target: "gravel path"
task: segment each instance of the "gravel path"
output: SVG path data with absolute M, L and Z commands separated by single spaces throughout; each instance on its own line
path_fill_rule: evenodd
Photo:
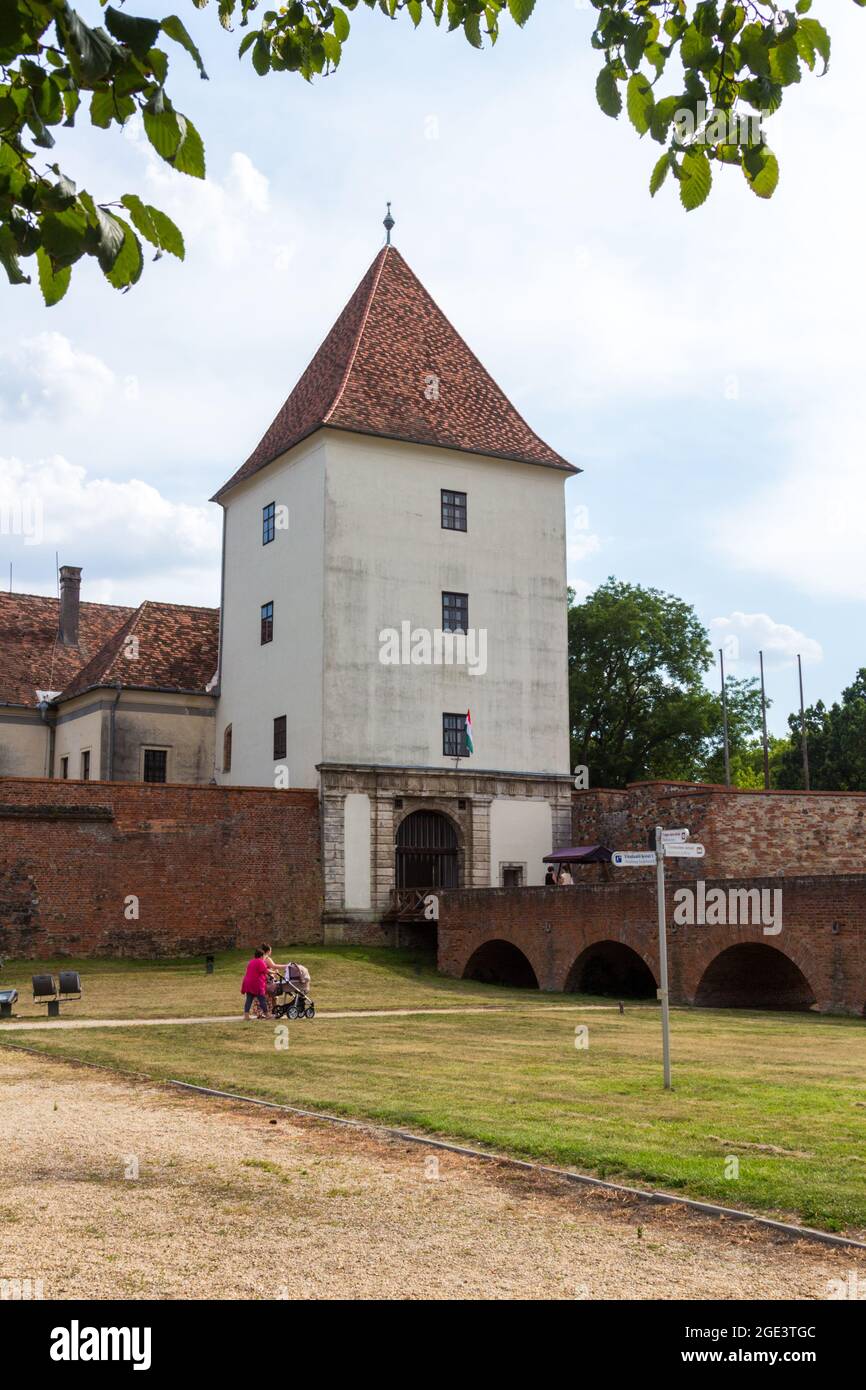
M 0 1278 L 42 1279 L 45 1298 L 553 1298 L 822 1299 L 832 1278 L 845 1279 L 858 1255 L 788 1241 L 739 1225 L 632 1202 L 440 1153 L 212 1099 L 200 1099 L 90 1069 L 0 1048 L 4 1138 L 0 1150 Z
M 150 1026 L 196 1025 L 206 1023 L 240 1023 L 245 1021 L 241 1012 L 232 1015 L 208 1016 L 159 1017 L 115 1019 L 87 1019 L 61 1018 L 50 1020 L 7 1022 L 0 1024 L 0 1032 L 111 1028 L 124 1028 Z M 498 1006 L 381 1009 L 375 1010 L 317 1011 L 316 1020 L 402 1016 L 507 1013 L 524 1013 L 613 1011 L 617 1005 L 551 1005 L 522 1010 L 518 1007 Z

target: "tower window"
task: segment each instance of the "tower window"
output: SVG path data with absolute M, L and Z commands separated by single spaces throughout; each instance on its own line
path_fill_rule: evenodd
M 273 541 L 275 537 L 275 503 L 273 502 L 263 507 L 263 523 L 262 544 L 265 545 Z
M 466 714 L 443 713 L 443 756 L 455 758 L 468 756 L 466 745 Z
M 462 593 L 442 592 L 442 629 L 446 632 L 468 632 L 468 594 Z
M 273 641 L 273 616 L 274 606 L 272 601 L 261 606 L 261 644 L 265 644 Z
M 223 739 L 223 772 L 227 773 L 231 771 L 232 754 L 232 725 L 229 724 L 225 727 Z
M 467 493 L 441 489 L 441 526 L 445 529 L 452 529 L 465 532 L 467 528 Z
M 273 724 L 273 756 L 274 760 L 285 759 L 287 750 L 287 717 L 283 715 L 274 719 Z

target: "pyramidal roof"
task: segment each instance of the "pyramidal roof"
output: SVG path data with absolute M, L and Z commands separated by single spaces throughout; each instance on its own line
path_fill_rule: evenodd
M 428 294 L 398 251 L 390 244 L 381 250 L 252 455 L 216 494 L 214 501 L 322 426 L 510 459 L 575 473 L 580 471 L 555 452 L 529 427 Z

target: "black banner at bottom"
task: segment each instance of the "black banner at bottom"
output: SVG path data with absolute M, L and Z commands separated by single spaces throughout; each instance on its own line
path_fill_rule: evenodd
M 0 1302 L 0 1361 L 6 1383 L 24 1383 L 34 1377 L 58 1384 L 97 1376 L 107 1369 L 111 1374 L 225 1376 L 235 1373 L 257 1379 L 276 1358 L 331 1375 L 345 1363 L 353 1375 L 372 1357 L 378 1367 L 412 1373 L 413 1323 L 418 1317 L 418 1333 L 427 1338 L 423 1367 L 430 1368 L 437 1345 L 447 1365 L 459 1344 L 460 1379 L 502 1365 L 524 1365 L 530 1353 L 538 1375 L 549 1356 L 571 1359 L 575 1374 L 582 1366 L 611 1374 L 682 1371 L 700 1374 L 706 1368 L 760 1368 L 771 1375 L 796 1367 L 826 1375 L 860 1364 L 864 1323 L 858 1300 L 841 1298 L 824 1302 L 586 1301 L 522 1304 L 516 1318 L 509 1302 L 406 1302 L 397 1307 L 372 1301 L 279 1303 L 251 1302 L 43 1302 L 25 1299 Z

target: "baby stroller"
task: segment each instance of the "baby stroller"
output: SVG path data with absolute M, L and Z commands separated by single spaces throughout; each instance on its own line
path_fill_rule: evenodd
M 272 997 L 274 1017 L 284 1017 L 291 1020 L 303 1017 L 311 1020 L 315 1015 L 315 1005 L 307 993 L 311 979 L 309 971 L 303 966 L 294 962 L 289 962 L 286 967 L 283 978 L 275 984 Z

